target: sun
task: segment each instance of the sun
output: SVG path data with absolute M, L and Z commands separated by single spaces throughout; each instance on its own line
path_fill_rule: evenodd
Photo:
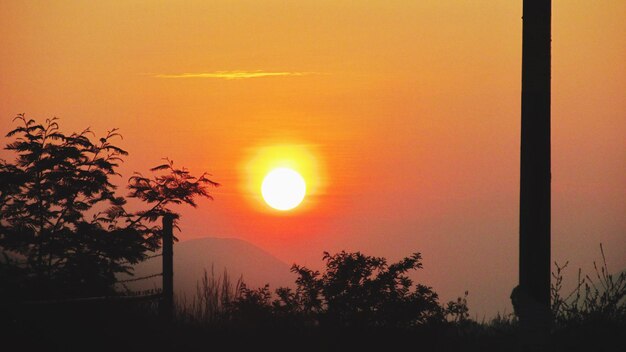
M 277 210 L 284 211 L 293 209 L 299 205 L 303 200 L 306 194 L 306 183 L 303 177 L 297 172 L 290 168 L 280 167 L 272 170 L 264 177 L 261 188 L 261 193 L 266 203 L 271 207 Z
M 271 141 L 266 141 L 261 144 L 245 148 L 246 154 L 239 165 L 241 174 L 239 186 L 243 197 L 254 211 L 258 211 L 270 216 L 289 216 L 306 213 L 318 208 L 321 204 L 321 197 L 326 193 L 327 177 L 326 168 L 318 145 L 304 142 L 278 143 Z

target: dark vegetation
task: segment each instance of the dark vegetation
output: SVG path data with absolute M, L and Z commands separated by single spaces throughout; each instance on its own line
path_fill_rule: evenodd
M 190 301 L 180 300 L 176 319 L 180 326 L 197 328 L 203 331 L 222 330 L 240 332 L 263 331 L 262 336 L 287 333 L 311 338 L 308 345 L 298 345 L 301 350 L 390 350 L 412 345 L 419 349 L 430 349 L 444 351 L 517 351 L 520 337 L 517 318 L 513 314 L 499 315 L 487 321 L 475 321 L 468 315 L 467 294 L 443 305 L 432 288 L 419 284 L 415 285 L 404 275 L 409 271 L 421 268 L 421 256 L 417 253 L 396 263 L 387 264 L 384 258 L 371 257 L 358 253 L 341 252 L 333 255 L 324 253 L 325 271 L 321 273 L 296 265 L 291 268 L 298 276 L 295 290 L 280 287 L 272 293 L 268 286 L 255 289 L 247 288 L 240 279 L 234 284 L 225 272 L 220 276 L 207 272 L 199 282 L 196 298 Z M 626 271 L 616 276 L 609 274 L 603 250 L 601 246 L 602 261 L 600 265 L 594 262 L 594 278 L 579 271 L 578 282 L 573 291 L 563 292 L 563 274 L 566 266 L 555 265 L 551 290 L 553 323 L 549 351 L 623 351 L 626 345 L 622 336 L 626 328 Z
M 127 198 L 116 195 L 116 188 L 110 177 L 120 176 L 116 171 L 127 152 L 113 144 L 113 140 L 121 137 L 114 128 L 98 140 L 89 129 L 67 135 L 60 131 L 57 119 L 49 119 L 42 125 L 22 115 L 15 117 L 18 126 L 6 135 L 15 139 L 4 148 L 17 153 L 15 162 L 0 160 L 0 248 L 4 257 L 0 268 L 3 282 L 0 292 L 4 297 L 17 296 L 23 299 L 45 299 L 113 295 L 117 294 L 115 274 L 132 272 L 132 266 L 160 247 L 161 228 L 154 222 L 163 214 L 173 212 L 167 207 L 172 204 L 187 204 L 195 206 L 194 197 L 209 197 L 208 187 L 218 185 L 203 175 L 196 179 L 185 169 L 176 169 L 171 161 L 153 168 L 152 172 L 165 171 L 164 175 L 148 178 L 137 173 L 130 178 L 128 184 L 128 198 L 137 198 L 150 207 L 146 210 L 131 212 L 126 209 Z
M 422 254 L 416 253 L 395 263 L 356 252 L 323 253 L 325 268 L 321 273 L 299 265 L 291 267 L 297 278 L 294 288 L 248 288 L 241 279 L 233 282 L 225 271 L 220 277 L 207 272 L 199 282 L 196 296 L 188 299 L 179 297 L 173 323 L 161 321 L 158 314 L 158 299 L 126 300 L 130 293 L 116 279 L 116 273 L 132 273 L 132 265 L 148 258 L 161 246 L 161 230 L 156 221 L 165 214 L 174 214 L 171 205 L 186 204 L 194 206 L 196 197 L 210 197 L 209 187 L 218 186 L 205 175 L 195 177 L 169 161 L 152 169 L 156 176 L 133 175 L 129 180 L 127 197 L 119 196 L 111 179 L 126 152 L 111 142 L 119 136 L 114 129 L 97 140 L 89 130 L 68 135 L 61 133 L 56 119 L 39 124 L 20 114 L 16 119 L 19 125 L 6 136 L 15 139 L 5 147 L 17 153 L 15 162 L 0 160 L 0 327 L 5 347 L 15 344 L 25 350 L 202 350 L 221 348 L 232 350 L 371 351 L 412 350 L 463 351 L 501 351 L 518 350 L 518 319 L 512 315 L 498 316 L 489 321 L 477 322 L 469 317 L 466 293 L 454 301 L 442 303 L 433 288 L 412 281 L 407 273 L 422 268 Z M 626 273 L 615 276 L 609 274 L 602 248 L 602 264 L 596 265 L 595 279 L 578 272 L 578 286 L 571 292 L 562 293 L 564 266 L 557 265 L 553 275 L 551 351 L 625 351 L 623 334 L 626 329 Z M 126 198 L 135 198 L 145 210 L 129 211 Z M 109 297 L 103 300 L 67 300 L 100 296 Z

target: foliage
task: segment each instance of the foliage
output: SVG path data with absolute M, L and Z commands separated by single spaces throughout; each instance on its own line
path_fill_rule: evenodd
M 122 262 L 136 262 L 141 259 L 143 252 L 155 246 L 141 232 L 133 228 L 118 226 L 119 214 L 108 212 L 96 212 L 95 207 L 103 203 L 118 207 L 125 205 L 125 199 L 115 196 L 115 187 L 110 181 L 111 176 L 118 175 L 116 169 L 127 152 L 111 143 L 113 138 L 120 137 L 116 130 L 109 131 L 105 136 L 94 141 L 93 134 L 89 129 L 68 135 L 60 131 L 57 118 L 48 119 L 45 124 L 39 124 L 21 114 L 14 119 L 21 124 L 8 133 L 6 137 L 16 137 L 15 141 L 8 144 L 5 149 L 18 153 L 14 164 L 3 160 L 0 165 L 0 246 L 25 258 L 29 273 L 35 280 L 31 292 L 37 292 L 48 297 L 52 296 L 85 295 L 110 291 L 115 273 L 129 270 Z
M 320 320 L 325 323 L 352 326 L 363 325 L 402 326 L 425 323 L 430 319 L 441 319 L 444 313 L 438 303 L 438 296 L 431 288 L 420 284 L 416 285 L 415 290 L 411 292 L 412 280 L 405 274 L 410 270 L 422 268 L 421 254 L 417 253 L 389 266 L 385 258 L 365 256 L 359 252 L 349 253 L 343 251 L 334 255 L 325 252 L 323 258 L 326 263 L 326 272 L 322 274 L 294 264 L 292 271 L 298 274 L 297 285 L 297 294 L 303 294 L 305 309 L 324 310 Z
M 151 205 L 150 209 L 137 212 L 138 219 L 133 220 L 133 224 L 138 222 L 141 218 L 152 222 L 167 213 L 175 213 L 166 205 L 175 204 L 186 204 L 196 208 L 195 197 L 203 197 L 212 200 L 213 198 L 209 193 L 209 187 L 216 187 L 220 184 L 213 181 L 208 178 L 209 174 L 204 173 L 198 177 L 193 176 L 186 168 L 175 168 L 173 160 L 165 159 L 166 163 L 155 167 L 150 170 L 154 172 L 161 171 L 168 171 L 163 175 L 157 175 L 152 178 L 144 177 L 141 173 L 136 173 L 130 178 L 128 187 L 130 191 L 129 197 L 133 198 L 137 198 Z
M 257 326 L 276 322 L 272 306 L 272 295 L 268 284 L 262 287 L 254 289 L 250 289 L 242 282 L 238 297 L 231 303 L 230 310 L 231 316 L 235 323 L 240 326 Z
M 396 263 L 388 264 L 385 258 L 367 256 L 359 252 L 351 253 L 343 251 L 333 255 L 325 252 L 323 258 L 327 268 L 323 274 L 302 266 L 294 265 L 291 270 L 297 274 L 296 289 L 280 288 L 275 291 L 276 297 L 273 301 L 268 286 L 254 290 L 249 289 L 243 284 L 239 297 L 233 302 L 233 316 L 241 315 L 258 319 L 269 319 L 295 321 L 310 325 L 354 327 L 406 327 L 445 322 L 447 315 L 456 321 L 467 319 L 467 302 L 465 298 L 449 303 L 444 307 L 439 304 L 437 293 L 427 286 L 421 284 L 413 285 L 413 281 L 406 275 L 408 271 L 422 268 L 421 255 L 416 253 Z
M 10 255 L 11 259 L 0 260 L 0 276 L 12 282 L 0 290 L 0 294 L 19 294 L 21 298 L 48 298 L 114 294 L 115 274 L 120 272 L 131 273 L 131 265 L 146 258 L 146 252 L 158 249 L 160 245 L 160 227 L 148 225 L 170 209 L 164 208 L 168 204 L 190 204 L 195 206 L 194 198 L 198 196 L 210 197 L 204 184 L 218 185 L 203 176 L 196 180 L 188 171 L 174 168 L 171 161 L 152 170 L 167 170 L 169 174 L 150 179 L 135 174 L 129 181 L 130 197 L 136 197 L 149 204 L 156 203 L 151 209 L 134 213 L 125 211 L 126 199 L 115 195 L 116 187 L 110 178 L 120 175 L 116 170 L 127 152 L 112 143 L 115 138 L 122 138 L 115 128 L 98 139 L 88 128 L 79 133 L 65 134 L 60 129 L 57 118 L 49 119 L 42 125 L 20 113 L 14 120 L 20 124 L 6 135 L 13 140 L 5 148 L 16 153 L 15 162 L 0 160 L 0 249 Z
M 456 323 L 460 323 L 465 322 L 469 320 L 469 310 L 467 302 L 468 291 L 465 291 L 464 297 L 458 297 L 456 301 L 451 301 L 447 303 L 445 311 L 449 319 L 450 320 Z

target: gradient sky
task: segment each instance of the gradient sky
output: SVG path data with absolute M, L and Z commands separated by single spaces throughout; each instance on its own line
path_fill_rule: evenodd
M 209 236 L 244 238 L 285 261 L 320 267 L 322 251 L 355 250 L 396 260 L 417 250 L 423 253 L 425 269 L 415 276 L 449 300 L 469 289 L 469 306 L 477 317 L 511 310 L 508 295 L 517 282 L 521 52 L 521 1 L 424 0 L 420 1 L 274 1 L 1 1 L 0 8 L 0 134 L 12 129 L 11 119 L 20 112 L 39 119 L 58 116 L 66 132 L 90 127 L 100 135 L 117 126 L 125 137 L 118 144 L 129 151 L 118 183 L 122 186 L 133 171 L 145 171 L 167 157 L 197 173 L 207 170 L 224 186 L 214 191 L 215 202 L 201 201 L 199 209 L 182 209 L 182 239 Z M 599 257 L 599 244 L 603 242 L 610 270 L 626 270 L 626 36 L 626 1 L 606 0 L 591 1 L 555 0 L 553 4 L 552 140 L 553 150 L 553 260 L 570 263 L 572 275 L 579 266 L 588 271 Z M 278 145 L 295 146 L 315 160 L 317 189 L 297 212 L 279 215 L 266 209 L 249 189 L 246 169 L 260 151 Z

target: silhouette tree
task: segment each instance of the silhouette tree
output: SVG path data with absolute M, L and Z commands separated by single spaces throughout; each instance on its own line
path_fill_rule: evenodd
M 137 175 L 130 179 L 131 197 L 136 197 L 150 204 L 157 203 L 148 210 L 132 213 L 125 210 L 126 199 L 115 195 L 116 187 L 109 178 L 119 175 L 115 170 L 127 152 L 111 143 L 113 138 L 120 137 L 115 128 L 97 140 L 89 129 L 68 135 L 61 132 L 56 118 L 46 120 L 45 124 L 40 124 L 20 113 L 15 119 L 20 125 L 8 133 L 7 137 L 16 138 L 5 147 L 18 154 L 14 163 L 0 160 L 0 248 L 23 262 L 22 269 L 1 270 L 2 273 L 12 273 L 16 285 L 5 286 L 3 290 L 19 289 L 21 298 L 90 296 L 114 293 L 115 274 L 121 272 L 131 273 L 131 265 L 144 259 L 147 251 L 156 250 L 160 245 L 160 227 L 149 225 L 151 221 L 167 210 L 166 205 L 184 203 L 195 205 L 193 198 L 197 196 L 211 197 L 201 185 L 209 181 L 203 176 L 195 184 L 187 171 L 173 168 L 173 162 L 154 169 L 170 171 L 170 175 L 161 176 L 152 182 Z M 3 260 L 5 266 L 16 260 Z
M 219 183 L 213 181 L 208 178 L 209 174 L 204 173 L 198 177 L 193 176 L 186 168 L 178 168 L 174 167 L 174 162 L 168 159 L 163 159 L 167 162 L 151 169 L 152 172 L 167 171 L 165 175 L 158 175 L 151 178 L 145 177 L 140 173 L 136 173 L 130 178 L 128 187 L 130 191 L 129 197 L 138 199 L 149 204 L 151 208 L 147 210 L 142 210 L 130 215 L 136 217 L 130 221 L 129 226 L 133 226 L 142 222 L 142 220 L 146 220 L 150 223 L 167 214 L 172 214 L 176 219 L 179 216 L 167 206 L 185 204 L 196 207 L 195 197 L 203 197 L 212 200 L 213 198 L 209 192 L 209 188 L 219 186 Z M 123 211 L 123 207 L 118 206 L 113 209 L 119 212 Z
M 21 114 L 14 119 L 21 124 L 6 135 L 17 138 L 5 148 L 18 153 L 14 165 L 4 160 L 0 163 L 0 245 L 6 250 L 17 253 L 26 259 L 33 288 L 29 292 L 47 296 L 87 295 L 111 291 L 115 272 L 128 270 L 120 261 L 136 262 L 141 259 L 143 251 L 154 248 L 152 243 L 146 240 L 140 231 L 116 226 L 118 215 L 110 212 L 95 212 L 94 207 L 102 203 L 120 207 L 125 203 L 124 198 L 114 196 L 115 187 L 109 180 L 110 176 L 117 175 L 115 170 L 122 157 L 128 153 L 110 142 L 119 135 L 115 129 L 96 141 L 92 141 L 93 134 L 89 129 L 69 135 L 60 132 L 57 118 L 46 120 L 45 124 L 39 124 Z
M 385 258 L 366 256 L 359 252 L 349 253 L 343 251 L 332 255 L 325 251 L 323 259 L 326 263 L 326 272 L 322 274 L 301 266 L 294 265 L 292 271 L 298 274 L 297 285 L 297 292 L 303 296 L 306 309 L 324 311 L 320 318 L 323 323 L 334 325 L 357 326 L 367 325 L 374 326 L 407 326 L 427 323 L 432 320 L 443 320 L 444 312 L 438 302 L 438 296 L 431 288 L 418 283 L 412 292 L 413 281 L 405 274 L 409 271 L 422 268 L 421 253 L 416 253 L 396 263 L 388 264 Z
M 152 168 L 151 171 L 156 172 L 166 170 L 168 174 L 148 178 L 138 173 L 131 177 L 129 181 L 130 197 L 138 198 L 152 206 L 149 210 L 140 211 L 135 214 L 136 218 L 131 221 L 131 225 L 137 224 L 140 220 L 145 219 L 151 223 L 161 217 L 163 225 L 161 229 L 154 225 L 152 229 L 145 228 L 146 231 L 161 233 L 163 259 L 162 263 L 163 271 L 162 299 L 160 303 L 160 313 L 165 320 L 171 321 L 174 309 L 173 266 L 173 243 L 176 239 L 173 235 L 173 227 L 179 216 L 166 206 L 170 204 L 188 204 L 196 208 L 195 197 L 203 197 L 213 199 L 208 191 L 208 187 L 216 187 L 220 184 L 207 178 L 208 173 L 204 173 L 199 177 L 192 176 L 186 168 L 175 169 L 173 161 L 166 159 L 166 163 Z M 116 211 L 124 211 L 119 206 Z
M 467 320 L 467 302 L 465 298 L 449 303 L 444 307 L 439 304 L 437 293 L 430 287 L 421 284 L 413 285 L 413 281 L 407 276 L 408 271 L 422 268 L 420 253 L 416 253 L 393 264 L 388 264 L 385 258 L 367 256 L 359 252 L 351 253 L 343 251 L 333 255 L 325 252 L 323 258 L 326 265 L 325 273 L 314 271 L 303 266 L 293 265 L 292 271 L 297 274 L 296 289 L 280 288 L 275 291 L 277 298 L 270 303 L 270 293 L 268 286 L 255 290 L 250 289 L 243 285 L 239 294 L 233 305 L 233 314 L 239 321 L 275 318 L 274 321 L 312 325 L 320 324 L 329 327 L 408 327 L 445 322 L 446 318 L 458 322 Z

